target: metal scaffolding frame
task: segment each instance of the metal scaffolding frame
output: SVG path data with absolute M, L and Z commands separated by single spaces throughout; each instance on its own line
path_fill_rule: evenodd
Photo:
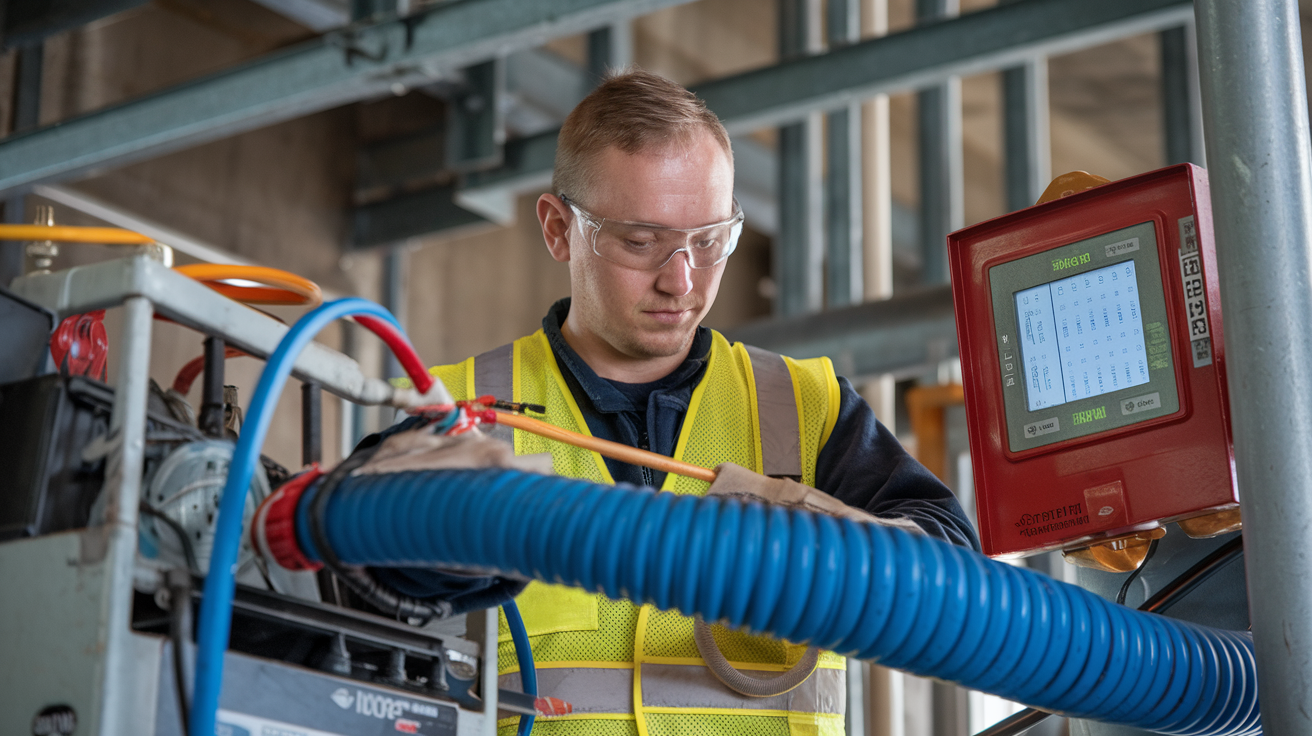
M 1008 185 L 1010 206 L 1030 201 L 1042 180 L 1041 59 L 1145 32 L 1161 31 L 1168 160 L 1200 160 L 1199 98 L 1211 176 L 1230 364 L 1235 445 L 1250 556 L 1250 591 L 1266 602 L 1253 610 L 1266 724 L 1273 733 L 1307 732 L 1312 689 L 1312 588 L 1304 583 L 1302 558 L 1286 548 L 1312 524 L 1312 462 L 1300 442 L 1312 434 L 1312 420 L 1289 398 L 1312 394 L 1312 340 L 1301 326 L 1312 319 L 1312 167 L 1297 6 L 1294 0 L 1197 0 L 1197 49 L 1186 29 L 1196 6 L 1188 0 L 1037 0 L 1010 4 L 797 58 L 694 88 L 732 131 L 739 132 L 850 108 L 873 94 L 924 89 L 954 77 L 1020 67 L 1023 72 L 1008 72 Z M 368 97 L 395 87 L 420 85 L 546 40 L 677 4 L 680 0 L 472 0 L 438 7 L 419 17 L 354 27 L 171 90 L 0 141 L 0 192 L 15 193 L 39 182 L 70 178 L 90 170 L 109 168 Z M 902 371 L 947 357 L 957 348 L 951 333 L 950 294 L 939 290 L 739 329 L 734 336 L 797 355 L 832 354 L 845 374 L 864 375 Z M 500 166 L 469 172 L 456 187 L 420 193 L 440 215 L 393 231 L 407 234 L 481 222 L 480 213 L 503 212 L 507 195 L 541 184 L 554 159 L 554 131 L 498 145 Z M 819 308 L 819 290 L 810 287 L 791 314 Z M 1201 67 L 1201 87 L 1194 88 L 1190 73 L 1195 54 Z M 386 220 L 391 201 L 380 204 L 369 216 Z M 801 268 L 811 271 L 818 261 L 809 254 Z M 138 323 L 151 312 L 142 301 Z
M 205 78 L 0 142 L 0 192 L 122 165 L 386 93 L 395 89 L 421 86 L 450 76 L 456 70 L 493 59 L 514 49 L 537 46 L 554 37 L 586 31 L 594 27 L 677 4 L 688 0 L 474 0 L 441 5 L 415 16 L 331 32 L 315 40 L 280 51 Z
M 1071 52 L 1133 35 L 1183 25 L 1193 17 L 1189 0 L 1117 0 L 1095 4 L 1077 0 L 1044 0 L 986 10 L 786 61 L 776 65 L 693 86 L 733 133 L 745 133 L 766 126 L 800 121 L 813 114 L 846 109 L 877 94 L 904 92 L 957 75 L 975 74 L 1031 62 L 1046 55 Z M 357 213 L 356 245 L 380 244 L 392 238 L 453 231 L 486 220 L 503 223 L 513 220 L 515 196 L 547 186 L 554 161 L 556 130 L 507 141 L 502 166 L 466 174 L 457 186 L 412 192 L 362 208 Z M 825 303 L 819 285 L 812 283 L 807 309 L 781 308 L 781 315 L 804 313 Z M 797 206 L 797 198 L 784 194 L 779 201 Z M 1030 84 L 1031 93 L 1039 96 L 1041 80 Z M 811 257 L 815 265 L 823 262 L 823 253 Z M 822 228 L 811 237 L 823 241 Z M 1035 115 L 1047 109 L 1034 104 Z M 814 207 L 823 207 L 823 199 L 818 197 Z
M 1037 0 L 989 9 L 759 69 L 691 87 L 734 133 L 800 120 L 808 114 L 838 109 L 876 95 L 912 91 L 950 77 L 977 74 L 1015 66 L 1037 56 L 1068 53 L 1139 34 L 1180 26 L 1193 18 L 1190 0 L 1108 0 L 1094 4 L 1083 0 Z M 552 131 L 507 142 L 505 166 L 471 174 L 461 183 L 462 196 L 469 200 L 531 188 L 551 171 L 557 133 Z

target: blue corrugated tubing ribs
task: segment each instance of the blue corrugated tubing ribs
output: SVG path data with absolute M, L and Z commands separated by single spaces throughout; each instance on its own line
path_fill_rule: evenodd
M 895 529 L 733 500 L 676 495 L 503 470 L 461 470 L 354 476 L 343 481 L 328 502 L 323 521 L 327 539 L 344 563 L 375 566 L 460 568 L 536 578 L 651 604 L 796 642 L 810 644 L 920 675 L 951 681 L 1043 709 L 1171 734 L 1260 734 L 1254 646 L 1246 634 L 1202 627 L 1114 605 L 1086 591 L 931 538 Z M 301 531 L 308 502 L 301 502 Z

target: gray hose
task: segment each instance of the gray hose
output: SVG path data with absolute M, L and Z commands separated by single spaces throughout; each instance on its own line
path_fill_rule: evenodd
M 751 697 L 765 698 L 778 696 L 793 690 L 811 676 L 818 664 L 819 650 L 814 647 L 809 647 L 798 663 L 788 670 L 776 676 L 763 678 L 750 675 L 733 667 L 714 640 L 711 628 L 699 615 L 694 620 L 694 639 L 698 650 L 709 669 L 723 684 L 738 693 Z

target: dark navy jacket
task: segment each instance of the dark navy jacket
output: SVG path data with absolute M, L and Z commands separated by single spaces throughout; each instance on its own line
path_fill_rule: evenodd
M 830 438 L 817 457 L 816 484 L 819 489 L 850 505 L 880 516 L 900 516 L 912 520 L 931 535 L 978 550 L 978 539 L 953 493 L 927 469 L 908 454 L 892 434 L 885 428 L 846 378 L 839 377 L 841 397 L 838 419 Z M 567 297 L 554 304 L 542 321 L 544 332 L 592 435 L 672 456 L 693 391 L 704 374 L 711 343 L 711 330 L 699 326 L 687 359 L 675 371 L 658 381 L 642 384 L 627 384 L 600 378 L 565 341 L 560 328 L 568 313 L 570 301 Z M 665 473 L 606 458 L 607 466 L 615 481 L 660 487 Z

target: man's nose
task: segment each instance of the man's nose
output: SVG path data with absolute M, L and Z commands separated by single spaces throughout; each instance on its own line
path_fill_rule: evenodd
M 676 296 L 684 296 L 691 292 L 693 286 L 692 277 L 692 269 L 690 261 L 690 255 L 686 249 L 682 249 L 672 254 L 670 258 L 658 271 L 658 275 L 655 285 L 658 291 Z

